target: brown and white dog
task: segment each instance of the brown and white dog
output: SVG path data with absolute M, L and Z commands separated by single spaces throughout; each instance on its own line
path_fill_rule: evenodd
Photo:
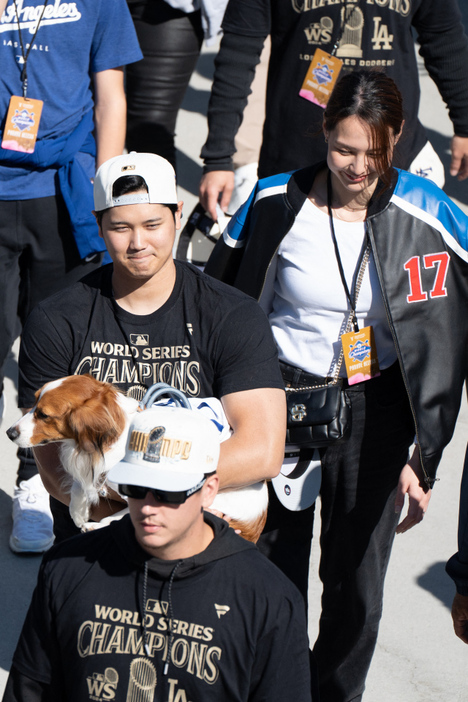
M 101 496 L 106 496 L 106 473 L 124 457 L 129 427 L 134 414 L 141 409 L 138 401 L 124 395 L 111 384 L 99 381 L 89 375 L 76 375 L 49 382 L 36 392 L 36 405 L 7 431 L 7 436 L 20 447 L 29 448 L 40 446 L 53 442 L 60 442 L 59 457 L 68 477 L 65 488 L 70 491 L 70 514 L 77 527 L 83 530 L 106 525 L 110 519 L 105 519 L 100 523 L 89 523 L 90 507 L 98 503 Z M 219 493 L 211 508 L 231 517 L 230 525 L 248 540 L 257 541 L 265 525 L 268 503 L 268 491 L 265 483 L 261 482 L 244 488 Z M 206 401 L 191 400 L 195 409 L 197 404 L 214 407 L 219 420 L 226 425 L 220 440 L 228 438 L 230 432 L 220 401 L 209 397 Z M 113 516 L 121 517 L 128 510 L 124 510 Z
M 8 437 L 22 448 L 38 447 L 53 442 L 60 442 L 59 457 L 68 477 L 63 487 L 70 491 L 70 515 L 78 528 L 85 529 L 89 519 L 91 506 L 97 504 L 101 496 L 106 495 L 105 475 L 124 456 L 127 434 L 132 417 L 139 409 L 139 401 L 125 396 L 110 384 L 101 382 L 88 375 L 79 375 L 62 378 L 48 383 L 35 393 L 36 405 L 6 432 Z

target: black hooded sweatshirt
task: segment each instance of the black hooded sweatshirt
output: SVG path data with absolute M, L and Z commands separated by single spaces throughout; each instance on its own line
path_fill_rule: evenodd
M 205 512 L 205 519 L 214 530 L 214 539 L 204 551 L 192 557 L 178 561 L 166 561 L 151 557 L 138 545 L 129 516 L 109 527 L 72 538 L 51 549 L 44 557 L 32 601 L 15 654 L 3 701 L 8 702 L 75 702 L 115 700 L 125 702 L 185 702 L 310 701 L 309 657 L 304 602 L 293 584 L 250 543 L 235 534 L 224 521 Z

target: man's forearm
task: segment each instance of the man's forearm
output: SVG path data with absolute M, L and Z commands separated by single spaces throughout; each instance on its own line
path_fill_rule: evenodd
M 95 118 L 95 128 L 97 149 L 96 168 L 110 158 L 122 154 L 125 143 L 126 121 L 126 100 L 123 87 L 123 73 L 121 68 L 94 74 L 96 93 L 94 114 Z
M 69 487 L 71 486 L 71 477 L 67 481 L 67 476 L 61 463 L 58 450 L 59 444 L 55 443 L 51 443 L 46 445 L 33 448 L 33 453 L 36 464 L 44 486 L 49 494 L 56 499 L 64 504 L 69 505 L 70 501 Z
M 215 170 L 232 170 L 232 156 L 235 151 L 234 140 L 241 122 L 243 113 L 255 73 L 255 68 L 259 61 L 265 37 L 245 37 L 225 31 L 215 63 L 216 67 L 208 111 L 209 135 L 200 155 L 205 162 L 204 172 Z
M 220 458 L 217 471 L 220 481 L 220 490 L 240 488 L 264 480 L 269 480 L 279 474 L 284 457 L 284 441 L 276 441 L 266 442 L 258 440 L 257 447 L 253 442 L 249 447 L 244 444 L 243 440 L 234 436 L 221 444 Z
M 220 489 L 237 488 L 275 477 L 280 471 L 284 456 L 286 425 L 286 403 L 284 391 L 272 388 L 265 388 L 256 390 L 234 393 L 221 398 L 228 420 L 233 430 L 231 438 L 221 444 L 220 457 L 217 470 L 220 481 Z
M 48 493 L 56 499 L 66 505 L 70 505 L 70 490 L 72 479 L 66 472 L 61 462 L 58 449 L 60 444 L 54 443 L 34 448 L 33 452 L 37 467 L 44 485 Z M 91 506 L 91 521 L 99 521 L 103 518 L 111 515 L 125 508 L 126 503 L 117 493 L 109 490 L 108 496 L 100 499 L 99 504 Z

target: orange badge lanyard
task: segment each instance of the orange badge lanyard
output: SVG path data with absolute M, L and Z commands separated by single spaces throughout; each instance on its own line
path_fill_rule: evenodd
M 21 52 L 20 63 L 22 67 L 21 73 L 22 91 L 22 96 L 12 95 L 10 99 L 1 146 L 5 149 L 27 153 L 33 153 L 35 148 L 43 105 L 43 100 L 27 98 L 28 83 L 27 68 L 29 55 L 43 18 L 48 1 L 45 0 L 40 17 L 37 23 L 35 31 L 26 53 L 25 51 L 19 13 L 17 4 L 17 0 L 14 1 Z

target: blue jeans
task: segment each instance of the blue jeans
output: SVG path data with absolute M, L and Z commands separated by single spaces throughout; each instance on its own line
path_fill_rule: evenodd
M 320 574 L 323 585 L 322 607 L 319 636 L 313 649 L 318 666 L 321 702 L 357 702 L 362 699 L 367 674 L 375 647 L 382 610 L 383 586 L 398 518 L 393 508 L 399 475 L 408 458 L 408 450 L 414 438 L 414 423 L 398 364 L 394 364 L 378 378 L 348 388 L 347 392 L 352 404 L 352 426 L 350 438 L 345 442 L 322 450 L 321 516 L 322 520 Z M 313 507 L 301 513 L 288 512 L 276 499 L 272 497 L 267 524 L 258 547 L 294 581 L 306 599 L 314 512 Z

